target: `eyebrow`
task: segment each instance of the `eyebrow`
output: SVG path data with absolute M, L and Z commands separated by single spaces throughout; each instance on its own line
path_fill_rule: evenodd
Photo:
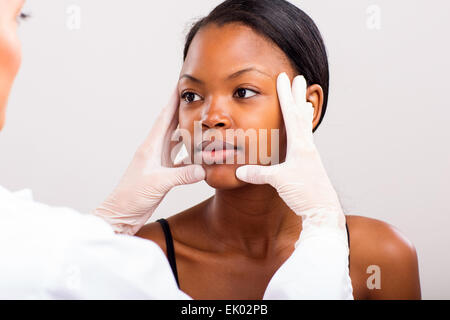
M 231 75 L 227 76 L 226 80 L 230 80 L 239 76 L 247 72 L 257 72 L 266 76 L 270 78 L 272 78 L 269 74 L 258 69 L 253 67 L 248 67 L 250 68 L 246 68 L 233 73 Z M 191 81 L 196 82 L 201 84 L 205 83 L 201 80 L 196 78 L 191 75 L 187 74 L 183 74 L 179 79 L 180 80 L 184 78 L 190 79 Z

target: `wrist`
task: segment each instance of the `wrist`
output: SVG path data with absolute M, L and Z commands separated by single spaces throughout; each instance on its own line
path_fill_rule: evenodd
M 102 204 L 92 211 L 92 215 L 93 214 L 101 218 L 111 225 L 115 233 L 121 234 L 125 234 L 134 235 L 138 231 L 140 227 L 139 216 L 133 213 L 132 207 L 129 203 L 125 203 L 112 195 L 110 195 Z
M 346 226 L 346 220 L 344 212 L 340 206 L 335 206 L 331 207 L 322 207 L 312 208 L 301 212 L 302 222 L 303 229 L 316 228 L 328 228 L 340 230 L 345 230 Z
M 299 238 L 295 244 L 295 249 L 300 243 L 304 243 L 307 240 L 315 238 L 319 238 L 321 242 L 327 239 L 340 243 L 348 248 L 348 240 L 345 214 L 341 210 L 333 208 L 318 208 L 312 213 L 302 216 L 302 230 Z

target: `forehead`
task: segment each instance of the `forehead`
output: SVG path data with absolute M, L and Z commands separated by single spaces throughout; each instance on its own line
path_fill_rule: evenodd
M 288 72 L 292 70 L 289 60 L 282 50 L 271 41 L 251 28 L 245 25 L 237 23 L 229 23 L 222 26 L 211 24 L 200 29 L 192 41 L 189 50 L 182 68 L 181 73 L 185 73 L 194 74 L 206 77 L 211 75 L 218 76 L 224 76 L 249 66 L 255 66 L 270 74 L 275 78 L 279 73 L 284 71 Z

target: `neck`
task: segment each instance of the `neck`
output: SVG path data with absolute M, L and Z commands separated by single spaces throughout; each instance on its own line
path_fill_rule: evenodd
M 254 257 L 263 258 L 284 248 L 297 240 L 301 229 L 301 218 L 294 214 L 279 196 L 276 190 L 270 185 L 258 185 L 248 184 L 239 188 L 228 190 L 221 190 L 217 189 L 215 194 L 209 202 L 206 212 L 206 221 L 211 234 L 220 245 L 222 250 L 230 250 Z

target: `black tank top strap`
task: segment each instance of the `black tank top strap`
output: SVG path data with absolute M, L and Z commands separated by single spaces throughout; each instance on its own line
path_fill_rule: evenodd
M 348 240 L 349 256 L 348 259 L 349 269 L 350 271 L 350 237 L 349 230 L 347 222 L 346 223 L 347 238 Z
M 346 221 L 346 227 L 347 237 L 349 248 L 350 246 L 350 237 L 348 227 L 348 225 Z
M 168 222 L 166 219 L 161 218 L 156 222 L 160 223 L 164 233 L 166 242 L 166 248 L 168 260 L 175 278 L 178 286 L 178 288 L 180 288 L 177 270 L 173 240 L 173 239 Z

